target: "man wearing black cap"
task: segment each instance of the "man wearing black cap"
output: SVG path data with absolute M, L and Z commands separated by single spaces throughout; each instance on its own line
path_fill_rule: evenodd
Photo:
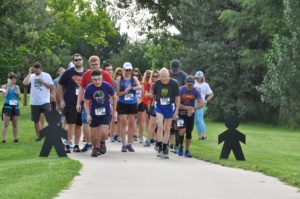
M 177 120 L 177 127 L 179 130 L 179 148 L 178 155 L 181 156 L 185 155 L 184 156 L 189 158 L 192 157 L 192 156 L 189 150 L 191 142 L 192 137 L 192 133 L 194 126 L 194 111 L 200 109 L 203 105 L 204 107 L 204 101 L 201 97 L 201 95 L 199 91 L 194 87 L 195 83 L 195 78 L 192 76 L 187 76 L 185 85 L 180 87 L 180 103 L 178 116 L 180 117 Z M 186 139 L 185 152 L 183 152 L 183 148 L 184 134 L 186 135 Z M 195 101 L 197 101 L 197 103 L 195 106 Z
M 187 77 L 187 74 L 183 71 L 180 68 L 180 61 L 176 59 L 174 59 L 171 61 L 170 68 L 170 78 L 177 80 L 179 87 L 184 85 Z M 178 151 L 178 131 L 176 128 L 176 121 L 172 121 L 171 131 L 170 136 L 170 148 L 172 152 L 177 153 Z M 175 149 L 174 146 L 174 142 L 176 136 L 176 140 Z
M 32 65 L 34 66 L 29 68 L 29 72 L 25 79 L 23 80 L 23 84 L 26 86 L 30 84 L 31 84 L 30 93 L 31 116 L 31 118 L 34 123 L 34 125 L 36 133 L 36 141 L 40 140 L 39 139 L 39 134 L 41 126 L 40 121 L 40 117 L 41 113 L 45 113 L 49 111 L 50 111 L 50 91 L 54 91 L 54 84 L 51 77 L 48 73 L 42 72 L 42 65 L 37 62 Z

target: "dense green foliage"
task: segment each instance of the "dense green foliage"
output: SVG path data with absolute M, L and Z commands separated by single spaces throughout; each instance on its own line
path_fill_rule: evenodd
M 88 1 L 80 0 L 73 1 L 69 0 L 65 1 L 49 0 L 19 0 L 15 1 L 3 0 L 0 5 L 0 24 L 1 28 L 0 35 L 0 53 L 1 73 L 0 78 L 1 82 L 5 82 L 8 71 L 18 72 L 21 80 L 29 65 L 36 61 L 40 61 L 44 66 L 44 70 L 54 75 L 57 68 L 61 66 L 65 67 L 71 61 L 71 54 L 77 52 L 81 53 L 87 58 L 93 54 L 98 54 L 104 60 L 109 58 L 113 53 L 118 52 L 127 40 L 126 36 L 121 37 L 117 32 L 105 9 L 105 4 L 99 1 L 92 3 Z
M 157 1 L 151 0 L 136 0 L 138 7 L 142 9 L 146 8 L 153 14 L 152 23 L 146 24 L 147 26 L 152 25 L 159 29 L 171 24 L 179 30 L 180 34 L 172 37 L 181 42 L 186 51 L 177 57 L 183 62 L 185 70 L 191 73 L 197 70 L 203 70 L 206 74 L 206 79 L 213 89 L 216 96 L 210 106 L 209 115 L 217 119 L 222 119 L 224 115 L 232 112 L 236 113 L 245 120 L 255 120 L 269 122 L 288 122 L 290 126 L 299 126 L 299 110 L 298 105 L 299 83 L 296 77 L 299 76 L 299 1 L 293 0 L 268 0 L 264 1 L 254 0 L 227 0 L 223 1 L 213 0 L 205 0 L 199 1 L 193 0 Z M 122 0 L 119 6 L 126 7 L 133 0 Z

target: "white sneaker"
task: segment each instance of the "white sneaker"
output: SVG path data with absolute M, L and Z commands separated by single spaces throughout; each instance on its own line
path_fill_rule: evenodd
M 141 145 L 144 141 L 143 136 L 139 136 L 139 142 Z

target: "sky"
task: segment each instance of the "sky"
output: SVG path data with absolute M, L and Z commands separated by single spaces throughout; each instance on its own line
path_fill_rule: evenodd
M 148 23 L 147 20 L 152 18 L 151 17 L 151 13 L 146 9 L 138 11 L 137 6 L 135 3 L 131 4 L 129 8 L 128 9 L 124 9 L 118 8 L 116 4 L 118 0 L 110 0 L 111 4 L 108 8 L 108 13 L 109 13 L 111 17 L 116 19 L 116 25 L 121 28 L 120 29 L 120 33 L 127 33 L 130 40 L 133 41 L 137 41 L 142 40 L 146 38 L 146 34 L 139 35 L 138 33 L 141 32 L 141 28 L 138 24 L 144 24 L 144 25 Z M 169 32 L 173 34 L 179 34 L 179 31 L 174 27 L 168 27 Z

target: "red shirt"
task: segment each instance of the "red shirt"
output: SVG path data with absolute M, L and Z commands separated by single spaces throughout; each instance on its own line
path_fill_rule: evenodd
M 91 77 L 92 70 L 90 69 L 83 74 L 80 86 L 85 89 L 88 85 L 88 84 L 92 82 Z M 103 81 L 107 82 L 108 83 L 114 88 L 114 85 L 111 77 L 109 73 L 108 72 L 101 69 L 100 70 L 102 74 L 102 77 Z
M 153 98 L 151 97 L 146 97 L 145 94 L 146 92 L 150 92 L 151 90 L 151 83 L 144 83 L 144 86 L 142 94 L 142 103 L 145 105 L 151 105 L 153 101 Z

